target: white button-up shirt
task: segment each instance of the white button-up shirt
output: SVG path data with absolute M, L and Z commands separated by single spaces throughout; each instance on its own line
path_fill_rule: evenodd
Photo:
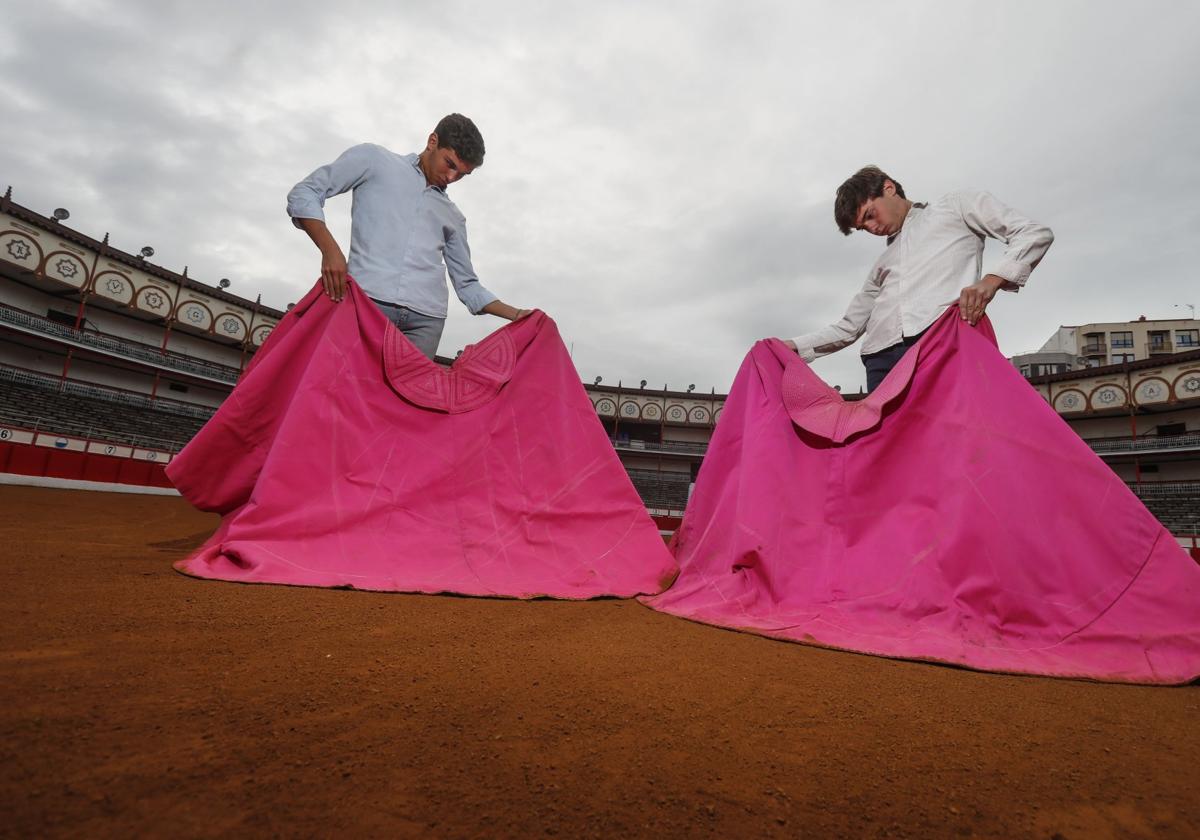
M 349 273 L 368 296 L 380 301 L 401 305 L 428 316 L 447 317 L 447 268 L 457 296 L 475 314 L 497 297 L 481 285 L 474 271 L 466 235 L 465 218 L 442 188 L 428 185 L 415 154 L 399 155 L 375 144 L 361 144 L 348 149 L 332 163 L 319 168 L 298 184 L 288 194 L 287 210 L 292 219 L 309 218 L 324 220 L 323 207 L 327 198 L 353 190 L 351 241 L 347 262 Z
M 1027 219 L 986 192 L 964 191 L 950 194 L 927 205 L 913 204 L 900 230 L 872 268 L 862 289 L 852 300 L 840 322 L 793 339 L 802 358 L 808 361 L 833 352 L 864 338 L 860 353 L 865 355 L 882 350 L 924 330 L 958 299 L 962 289 L 981 280 L 985 236 L 1005 243 L 1004 257 L 986 271 L 1007 280 L 1004 289 L 1015 292 L 1023 285 L 1054 239 L 1050 228 Z

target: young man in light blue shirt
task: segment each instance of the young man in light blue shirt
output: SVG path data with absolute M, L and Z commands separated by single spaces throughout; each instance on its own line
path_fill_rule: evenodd
M 434 357 L 447 315 L 446 270 L 459 298 L 473 314 L 486 313 L 516 321 L 531 311 L 506 305 L 480 283 L 471 263 L 464 216 L 446 195 L 446 188 L 482 165 L 485 149 L 481 135 L 472 121 L 458 113 L 442 118 L 420 154 L 399 155 L 373 143 L 351 147 L 332 163 L 318 168 L 289 192 L 287 210 L 295 225 L 306 232 L 321 252 L 321 281 L 325 291 L 335 302 L 343 299 L 347 275 L 352 276 L 361 288 L 427 357 Z M 349 191 L 353 192 L 350 252 L 348 260 L 324 222 L 324 200 Z

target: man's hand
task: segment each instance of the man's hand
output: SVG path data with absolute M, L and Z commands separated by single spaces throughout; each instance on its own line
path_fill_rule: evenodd
M 986 308 L 997 292 L 1007 282 L 1002 278 L 996 275 L 989 274 L 973 285 L 966 287 L 961 291 L 958 303 L 961 317 L 974 327 L 983 315 Z
M 321 272 L 321 281 L 324 292 L 335 302 L 341 301 L 345 295 L 347 271 L 346 259 L 340 247 L 322 220 L 309 218 L 298 218 L 296 221 L 322 253 Z
M 793 352 L 799 352 L 796 344 L 793 340 L 789 339 L 776 339 L 779 340 Z
M 332 247 L 322 250 L 321 277 L 322 285 L 325 292 L 334 302 L 340 302 L 344 297 L 346 289 L 347 262 L 339 247 L 335 243 Z

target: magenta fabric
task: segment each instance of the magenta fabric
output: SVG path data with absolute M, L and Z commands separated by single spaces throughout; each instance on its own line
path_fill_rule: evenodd
M 673 578 L 677 567 L 608 440 L 551 319 L 540 312 L 501 328 L 465 351 L 450 369 L 427 360 L 352 283 L 345 301 L 335 304 L 316 287 L 282 320 L 220 410 L 168 467 L 168 476 L 194 506 L 223 514 L 219 528 L 201 549 L 175 566 L 186 574 L 232 581 L 492 596 L 582 598 L 659 592 Z
M 987 321 L 972 329 L 951 309 L 921 339 L 872 395 L 847 403 L 779 340 L 759 341 L 746 357 L 723 410 L 674 546 L 682 570 L 670 591 L 644 601 L 659 610 L 695 620 L 799 642 L 887 656 L 944 662 L 976 669 L 1146 683 L 1183 683 L 1200 676 L 1200 568 L 1131 492 L 999 353 Z

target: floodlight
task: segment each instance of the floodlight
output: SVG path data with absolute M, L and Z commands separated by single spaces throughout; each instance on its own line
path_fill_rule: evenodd
M 51 215 L 53 219 L 60 222 L 69 218 L 70 214 L 68 210 L 64 208 L 56 208 Z
M 155 252 L 153 248 L 147 245 L 141 248 L 140 253 L 140 257 L 144 259 L 153 256 Z

